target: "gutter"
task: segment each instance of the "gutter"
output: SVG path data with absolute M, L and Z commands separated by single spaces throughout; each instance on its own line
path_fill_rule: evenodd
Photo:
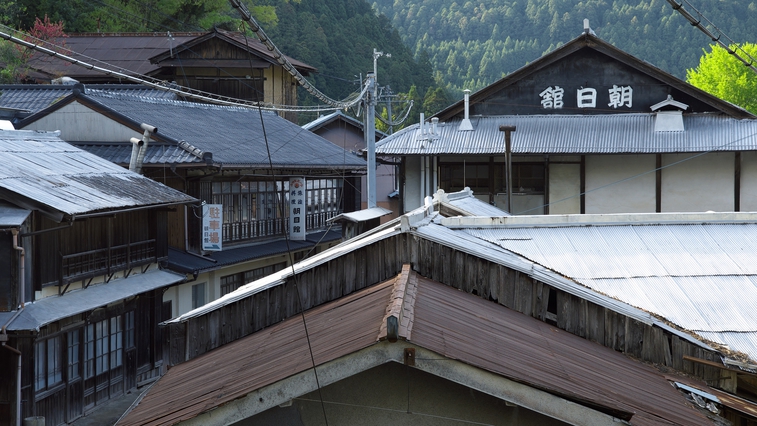
M 19 252 L 20 256 L 19 265 L 19 285 L 18 296 L 19 304 L 17 312 L 3 325 L 0 331 L 0 342 L 2 342 L 2 347 L 13 352 L 18 356 L 16 384 L 16 426 L 21 426 L 21 384 L 22 362 L 22 353 L 17 349 L 6 344 L 8 340 L 7 328 L 21 313 L 25 306 L 25 252 L 24 248 L 18 245 L 19 228 L 12 228 L 13 242 L 13 249 Z

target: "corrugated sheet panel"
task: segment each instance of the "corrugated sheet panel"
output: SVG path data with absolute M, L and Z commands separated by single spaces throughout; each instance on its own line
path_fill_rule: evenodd
M 64 142 L 54 133 L 27 131 L 0 131 L 0 151 L 4 165 L 0 170 L 0 187 L 48 206 L 65 214 L 74 215 L 106 209 L 194 201 L 194 198 L 138 174 L 129 171 L 117 165 Z
M 108 283 L 93 285 L 84 290 L 76 290 L 68 292 L 61 296 L 51 296 L 26 305 L 21 314 L 8 326 L 8 330 L 37 330 L 41 327 L 63 318 L 67 318 L 80 313 L 89 311 L 149 291 L 185 281 L 185 276 L 168 271 L 155 269 L 144 273 L 136 273 L 126 278 L 116 279 Z
M 179 141 L 184 140 L 201 151 L 213 153 L 213 161 L 229 166 L 269 166 L 268 151 L 273 165 L 278 167 L 301 166 L 338 170 L 345 169 L 363 169 L 367 166 L 364 160 L 319 136 L 271 112 L 260 113 L 255 109 L 222 106 L 116 94 L 88 93 L 86 97 L 104 107 L 124 115 L 138 123 L 148 123 L 157 127 L 160 135 Z
M 311 351 L 318 365 L 349 354 L 376 343 L 380 325 L 390 298 L 394 280 L 385 282 L 308 311 L 305 315 L 308 336 L 303 325 L 303 319 L 297 316 L 209 352 L 197 358 L 173 367 L 152 387 L 147 395 L 119 424 L 124 426 L 133 425 L 171 425 L 183 420 L 191 419 L 206 411 L 245 396 L 250 392 L 311 368 Z M 313 347 L 308 348 L 308 338 Z
M 635 413 L 629 422 L 634 425 L 658 425 L 664 422 L 675 424 L 709 424 L 708 420 L 686 402 L 684 397 L 656 370 L 610 349 L 590 342 L 530 317 L 447 286 L 419 277 L 411 342 L 450 358 L 456 359 L 567 398 L 574 397 Z
M 450 204 L 475 216 L 492 216 L 496 217 L 501 216 L 508 216 L 510 214 L 488 203 L 482 201 L 472 196 L 453 199 L 448 200 Z
M 735 338 L 740 350 L 757 361 L 757 321 L 753 315 L 757 307 L 757 263 L 753 261 L 757 253 L 757 224 L 734 224 L 658 225 L 639 225 L 470 229 L 459 231 L 493 243 L 567 277 L 595 291 L 661 317 L 702 337 L 704 332 L 710 333 L 712 341 L 731 346 Z
M 439 354 L 451 360 L 456 360 L 582 404 L 592 404 L 596 408 L 633 414 L 630 423 L 636 425 L 683 424 L 712 424 L 674 388 L 663 375 L 649 366 L 606 348 L 499 305 L 418 276 L 418 287 L 415 299 L 411 343 Z M 351 354 L 376 342 L 382 320 L 391 302 L 394 278 L 313 309 L 304 314 L 309 334 L 310 349 L 301 318 L 295 317 L 228 344 L 170 369 L 149 391 L 141 401 L 119 424 L 124 425 L 166 425 L 193 418 L 264 387 L 311 368 L 310 350 L 317 365 Z
M 502 154 L 504 150 L 504 133 L 499 130 L 500 125 L 517 126 L 511 137 L 512 152 L 516 154 L 561 154 L 664 153 L 757 150 L 757 120 L 738 120 L 717 114 L 688 114 L 683 117 L 685 132 L 654 132 L 655 114 L 631 113 L 608 115 L 552 115 L 472 117 L 474 131 L 458 131 L 460 121 L 440 123 L 435 134 L 431 133 L 431 125 L 427 124 L 425 134 L 420 131 L 419 125 L 410 126 L 376 143 L 376 153 L 381 155 Z
M 0 226 L 5 227 L 15 227 L 20 226 L 26 221 L 27 217 L 31 214 L 30 210 L 21 208 L 1 200 L 0 201 Z

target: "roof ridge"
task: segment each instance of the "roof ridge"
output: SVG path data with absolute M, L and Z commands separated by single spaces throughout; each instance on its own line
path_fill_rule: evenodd
M 410 264 L 404 264 L 401 272 L 397 275 L 389 304 L 387 305 L 386 314 L 382 321 L 377 341 L 386 340 L 390 342 L 396 342 L 400 337 L 404 340 L 409 340 L 411 334 L 414 317 L 414 310 L 417 288 L 417 273 L 411 269 Z

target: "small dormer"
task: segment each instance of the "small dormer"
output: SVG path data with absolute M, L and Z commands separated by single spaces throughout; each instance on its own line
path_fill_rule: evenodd
M 651 106 L 651 110 L 656 113 L 655 122 L 655 132 L 680 132 L 684 131 L 682 112 L 688 108 L 688 105 L 674 100 L 670 94 L 666 100 Z

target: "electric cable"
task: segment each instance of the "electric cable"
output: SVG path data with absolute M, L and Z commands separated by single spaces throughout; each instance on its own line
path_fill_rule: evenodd
M 678 12 L 691 23 L 691 25 L 696 27 L 710 38 L 714 42 L 726 49 L 727 52 L 735 57 L 754 72 L 757 72 L 757 66 L 755 66 L 757 60 L 744 50 L 693 6 L 688 0 L 682 0 L 681 4 L 673 0 L 667 0 L 674 10 Z M 699 16 L 699 20 L 682 7 L 685 2 Z M 700 24 L 703 19 L 714 28 L 718 35 L 716 36 L 706 27 Z M 737 51 L 740 51 L 749 58 L 748 60 L 741 56 Z M 725 43 L 720 39 L 724 37 L 730 44 Z
M 305 315 L 304 305 L 299 287 L 298 276 L 293 265 L 295 264 L 292 252 L 288 233 L 284 231 L 284 238 L 286 245 L 287 253 L 292 271 L 292 277 L 293 283 L 297 296 L 301 318 L 308 348 L 317 389 L 318 391 L 325 423 L 328 426 L 328 419 L 323 401 L 322 389 L 319 379 L 311 341 Z M 264 121 L 262 109 L 259 109 L 259 114 L 271 175 L 274 186 L 276 185 L 274 169 Z M 280 217 L 285 218 L 287 216 L 283 210 L 283 200 L 279 200 L 278 204 Z M 251 66 L 251 55 L 248 47 L 248 53 Z M 277 196 L 281 198 L 281 191 L 277 191 Z M 245 43 L 247 39 L 245 35 Z M 288 227 L 284 226 L 285 230 Z M 305 189 L 307 192 L 307 185 Z

